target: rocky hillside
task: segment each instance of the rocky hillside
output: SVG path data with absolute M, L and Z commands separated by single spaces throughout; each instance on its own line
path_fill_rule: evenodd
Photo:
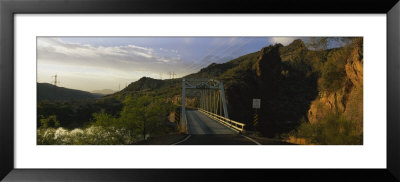
M 351 53 L 349 57 L 346 61 L 345 68 L 345 73 L 346 75 L 343 81 L 343 86 L 335 91 L 331 91 L 325 90 L 320 91 L 319 97 L 315 99 L 312 103 L 307 115 L 310 122 L 313 123 L 317 123 L 319 119 L 323 118 L 327 113 L 332 112 L 338 112 L 343 113 L 348 118 L 352 120 L 356 120 L 360 123 L 362 123 L 363 115 L 363 102 L 362 98 L 363 94 L 363 57 L 362 48 L 356 47 Z
M 320 89 L 319 96 L 312 103 L 307 113 L 309 124 L 303 124 L 299 131 L 300 137 L 307 138 L 306 143 L 310 143 L 329 144 L 333 143 L 338 144 L 363 144 L 363 53 L 362 42 L 351 49 L 349 55 L 344 60 L 344 67 L 342 83 L 337 89 L 333 90 L 325 89 L 327 90 Z M 312 137 L 303 132 L 310 129 L 317 131 L 333 132 L 340 137 L 334 138 L 328 136 Z M 338 126 L 336 131 L 328 128 L 335 128 L 331 125 Z M 336 119 L 337 123 L 331 120 Z

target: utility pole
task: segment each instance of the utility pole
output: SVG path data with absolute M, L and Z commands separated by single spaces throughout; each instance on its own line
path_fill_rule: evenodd
M 145 109 L 144 116 L 145 116 L 143 120 L 143 139 L 146 140 L 146 107 L 148 106 L 144 106 L 144 111 Z
M 187 132 L 186 118 L 186 110 L 185 105 L 186 89 L 185 78 L 183 78 L 182 81 L 182 99 L 181 112 L 181 116 L 180 125 L 181 129 L 186 129 Z
M 170 79 L 174 79 L 177 74 L 174 73 L 176 72 L 168 72 L 168 74 L 170 77 Z

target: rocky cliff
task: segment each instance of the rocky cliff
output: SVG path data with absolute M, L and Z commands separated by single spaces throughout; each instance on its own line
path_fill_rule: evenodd
M 243 61 L 240 65 L 222 75 L 220 79 L 224 82 L 230 115 L 232 119 L 246 123 L 248 130 L 257 130 L 266 136 L 273 137 L 281 133 L 290 131 L 297 126 L 301 118 L 305 116 L 312 100 L 317 96 L 317 86 L 316 82 L 317 74 L 307 72 L 311 71 L 311 66 L 303 62 L 302 58 L 303 54 L 299 54 L 306 49 L 301 39 L 288 46 L 283 46 L 280 44 L 273 45 L 263 48 L 257 53 L 257 57 Z M 252 107 L 252 98 L 261 99 L 261 108 L 257 110 L 259 118 L 258 126 L 254 126 L 253 119 L 255 111 Z M 286 60 L 281 60 L 283 56 Z
M 363 115 L 363 57 L 362 46 L 355 46 L 347 60 L 345 66 L 345 71 L 346 75 L 344 81 L 343 87 L 334 92 L 326 91 L 320 91 L 319 97 L 314 100 L 311 105 L 307 115 L 309 121 L 313 124 L 318 123 L 319 120 L 323 118 L 330 113 L 342 113 L 349 120 L 353 120 L 362 125 Z

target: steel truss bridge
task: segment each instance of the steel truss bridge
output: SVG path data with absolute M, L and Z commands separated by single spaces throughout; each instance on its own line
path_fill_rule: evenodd
M 183 78 L 182 83 L 182 108 L 180 122 L 180 127 L 185 129 L 188 134 L 225 134 L 240 133 L 244 131 L 245 124 L 240 122 L 229 119 L 229 115 L 224 91 L 224 87 L 222 82 L 217 80 L 204 78 L 194 78 L 190 79 L 186 78 Z M 200 92 L 199 101 L 199 107 L 194 110 L 187 110 L 185 105 L 187 96 L 186 94 L 187 89 L 196 89 Z

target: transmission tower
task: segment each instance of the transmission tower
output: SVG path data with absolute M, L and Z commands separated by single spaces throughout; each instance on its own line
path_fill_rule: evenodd
M 52 75 L 52 79 L 54 76 L 54 80 L 53 83 L 56 87 L 57 85 L 57 74 L 53 76 Z

